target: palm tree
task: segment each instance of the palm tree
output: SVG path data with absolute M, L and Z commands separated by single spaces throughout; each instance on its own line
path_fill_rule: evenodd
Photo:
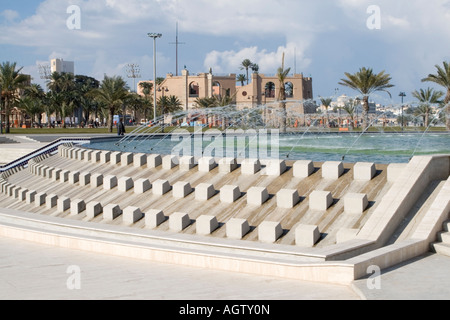
M 255 63 L 254 62 L 251 66 L 251 68 L 253 72 L 253 73 L 258 74 L 259 70 L 259 65 Z
M 391 79 L 390 74 L 385 74 L 385 71 L 375 74 L 371 68 L 367 68 L 363 67 L 356 74 L 345 73 L 347 79 L 341 79 L 340 85 L 345 86 L 357 91 L 363 95 L 363 131 L 367 130 L 369 126 L 369 98 L 370 94 L 380 91 L 387 92 L 391 97 L 391 94 L 386 90 L 395 86 L 390 83 Z
M 159 112 L 161 115 L 163 119 L 162 120 L 162 131 L 164 134 L 165 126 L 165 115 L 170 113 L 174 113 L 183 110 L 181 106 L 182 106 L 182 104 L 178 97 L 172 95 L 170 96 L 163 96 L 159 98 L 157 105 Z
M 22 98 L 19 103 L 19 109 L 26 113 L 31 119 L 32 123 L 36 121 L 36 116 L 38 116 L 38 123 L 40 127 L 41 123 L 41 119 L 43 110 L 42 101 L 41 99 L 35 98 L 29 96 L 25 96 L 27 97 Z
M 249 70 L 254 64 L 248 59 L 246 59 L 242 61 L 241 65 L 240 70 L 246 70 L 246 74 L 247 86 L 249 83 Z
M 354 128 L 355 118 L 355 114 L 357 106 L 356 105 L 354 102 L 346 102 L 342 108 L 342 109 L 347 112 L 347 113 L 350 117 L 351 121 L 351 127 Z
M 206 111 L 206 117 L 207 123 L 209 126 L 209 110 L 218 106 L 217 99 L 214 97 L 205 97 L 203 98 L 197 98 L 194 103 L 197 108 L 205 109 Z
M 23 89 L 26 85 L 30 78 L 20 73 L 23 68 L 16 70 L 17 64 L 9 62 L 5 62 L 0 65 L 0 88 L 1 98 L 4 102 L 5 118 L 6 124 L 5 132 L 10 134 L 10 108 L 18 101 L 19 97 L 19 89 Z
M 108 111 L 109 132 L 112 133 L 114 124 L 113 121 L 115 113 L 122 108 L 129 94 L 128 89 L 126 82 L 122 77 L 118 76 L 109 77 L 105 75 L 105 77 L 101 84 L 99 88 L 91 91 L 92 96 L 100 103 L 103 104 Z
M 244 87 L 244 83 L 247 79 L 248 78 L 244 75 L 246 74 L 239 74 L 237 77 L 237 82 L 240 82 L 242 87 L 243 85 Z
M 328 109 L 331 105 L 332 102 L 332 98 L 323 98 L 321 97 L 320 99 L 322 104 L 325 108 L 326 109 L 327 125 L 329 124 L 329 118 Z
M 429 117 L 432 113 L 431 104 L 439 104 L 443 102 L 440 100 L 445 94 L 441 91 L 436 91 L 430 87 L 426 89 L 420 89 L 420 92 L 416 90 L 416 91 L 412 92 L 413 97 L 415 97 L 419 101 L 419 105 L 416 109 L 415 115 L 422 115 L 424 118 L 424 123 L 425 127 L 429 127 Z
M 287 120 L 286 99 L 286 91 L 285 82 L 287 77 L 290 72 L 291 68 L 285 69 L 284 66 L 284 54 L 283 52 L 282 62 L 282 66 L 278 69 L 277 73 L 277 77 L 279 82 L 279 88 L 280 86 L 278 98 L 280 105 L 279 103 L 279 108 L 280 108 L 282 112 L 281 123 L 280 128 L 281 126 L 281 133 L 286 133 L 287 131 Z
M 450 130 L 450 116 L 449 118 L 450 110 L 450 63 L 443 61 L 443 68 L 438 65 L 435 66 L 437 70 L 437 74 L 431 74 L 427 77 L 421 80 L 424 82 L 432 82 L 437 84 L 447 89 L 446 96 L 444 102 L 446 110 L 447 116 L 446 124 L 447 130 Z

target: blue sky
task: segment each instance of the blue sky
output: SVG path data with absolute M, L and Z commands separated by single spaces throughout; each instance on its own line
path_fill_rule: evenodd
M 175 73 L 175 46 L 170 43 L 175 41 L 175 25 L 179 22 L 180 40 L 179 67 L 186 65 L 191 73 L 207 72 L 211 67 L 214 73 L 240 73 L 239 64 L 246 57 L 259 64 L 261 73 L 274 74 L 281 63 L 282 53 L 286 53 L 286 65 L 293 69 L 295 60 L 298 73 L 313 77 L 314 96 L 333 96 L 337 87 L 340 94 L 356 95 L 352 91 L 338 85 L 345 72 L 355 72 L 362 67 L 371 67 L 377 72 L 384 70 L 392 76 L 395 87 L 391 89 L 392 99 L 384 94 L 373 98 L 384 104 L 400 102 L 398 95 L 402 90 L 411 98 L 411 91 L 433 85 L 421 83 L 420 79 L 435 71 L 435 65 L 450 59 L 450 0 L 383 0 L 377 1 L 355 0 L 323 0 L 317 1 L 295 0 L 218 0 L 213 2 L 206 0 L 44 0 L 0 0 L 0 61 L 15 61 L 40 84 L 38 65 L 47 63 L 52 57 L 75 61 L 76 73 L 89 75 L 101 80 L 104 74 L 126 76 L 125 66 L 129 63 L 139 64 L 143 79 L 153 79 L 153 41 L 147 37 L 147 32 L 159 32 L 164 34 L 158 41 L 158 76 L 165 76 L 168 72 Z M 66 23 L 70 15 L 66 9 L 73 4 L 80 8 L 81 29 L 70 30 Z M 368 9 L 379 8 L 379 13 Z

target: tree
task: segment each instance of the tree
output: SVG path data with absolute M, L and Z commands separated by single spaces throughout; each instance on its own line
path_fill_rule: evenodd
M 342 108 L 350 117 L 351 121 L 351 127 L 354 128 L 355 120 L 355 114 L 357 106 L 356 105 L 354 102 L 346 102 Z
M 197 108 L 205 109 L 206 111 L 206 116 L 207 124 L 209 124 L 209 111 L 214 108 L 218 106 L 218 103 L 216 98 L 214 97 L 206 97 L 204 98 L 197 98 L 194 103 Z
M 320 99 L 322 104 L 325 108 L 326 110 L 327 124 L 329 124 L 329 118 L 328 109 L 331 105 L 332 101 L 332 98 L 325 98 L 321 97 Z
M 183 110 L 181 106 L 182 106 L 182 104 L 178 97 L 172 95 L 170 96 L 164 96 L 160 97 L 157 103 L 157 107 L 159 112 L 162 117 L 162 131 L 164 134 L 165 126 L 165 115 L 169 113 L 174 113 Z
M 247 80 L 247 76 L 246 78 L 245 74 L 239 74 L 237 77 L 237 82 L 240 82 L 241 83 L 241 87 L 242 86 L 246 85 L 243 83 Z
M 3 100 L 5 115 L 5 126 L 6 124 L 5 132 L 10 134 L 10 117 L 11 107 L 16 104 L 19 98 L 19 90 L 24 88 L 29 80 L 29 78 L 25 75 L 21 74 L 22 68 L 17 69 L 17 63 L 5 62 L 0 65 L 0 83 L 1 99 Z
M 125 80 L 122 77 L 118 76 L 109 77 L 105 75 L 105 77 L 101 84 L 99 88 L 91 91 L 90 95 L 92 95 L 99 103 L 103 104 L 108 111 L 108 120 L 109 132 L 112 133 L 114 124 L 113 122 L 115 113 L 121 109 L 125 102 L 129 94 L 128 90 L 129 90 Z
M 413 97 L 415 97 L 419 102 L 419 106 L 416 108 L 415 113 L 416 116 L 423 116 L 425 128 L 429 126 L 429 118 L 432 113 L 431 105 L 435 104 L 439 104 L 443 102 L 440 100 L 444 95 L 444 93 L 440 91 L 436 91 L 430 87 L 426 89 L 420 89 L 420 91 L 416 91 L 412 92 Z
M 339 85 L 345 86 L 359 92 L 363 97 L 363 131 L 367 130 L 369 126 L 369 98 L 370 94 L 380 91 L 387 92 L 391 98 L 391 94 L 386 90 L 395 86 L 390 83 L 392 79 L 389 74 L 385 74 L 385 71 L 375 74 L 371 68 L 367 68 L 363 67 L 356 74 L 345 73 L 346 78 L 340 80 Z
M 443 61 L 443 67 L 437 65 L 435 66 L 437 70 L 437 74 L 431 74 L 427 77 L 421 80 L 424 82 L 432 82 L 439 85 L 443 87 L 447 90 L 446 96 L 444 102 L 447 116 L 446 123 L 447 130 L 450 130 L 450 116 L 449 118 L 450 112 L 450 63 Z
M 242 61 L 241 65 L 240 70 L 246 70 L 246 74 L 247 86 L 249 83 L 249 70 L 254 64 L 248 59 L 246 59 Z
M 41 121 L 42 113 L 44 110 L 42 104 L 42 100 L 38 98 L 34 98 L 29 96 L 26 96 L 20 100 L 19 105 L 19 109 L 21 110 L 29 116 L 30 116 L 32 123 L 36 122 L 36 116 L 38 116 L 38 121 L 37 121 L 40 127 L 41 125 Z
M 259 70 L 259 65 L 255 63 L 254 62 L 251 66 L 251 68 L 253 72 L 253 73 L 258 74 Z
M 282 62 L 282 66 L 278 69 L 277 73 L 277 77 L 279 82 L 279 88 L 280 86 L 278 98 L 279 102 L 279 107 L 281 110 L 282 115 L 281 116 L 281 123 L 280 125 L 281 129 L 281 133 L 286 133 L 287 131 L 287 121 L 286 98 L 286 91 L 285 82 L 287 77 L 290 72 L 290 68 L 285 69 L 284 62 L 284 58 L 285 56 L 283 52 Z

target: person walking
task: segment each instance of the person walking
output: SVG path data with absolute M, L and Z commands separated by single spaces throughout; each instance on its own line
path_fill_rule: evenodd
M 123 121 L 123 119 L 121 118 L 118 124 L 118 135 L 123 137 L 126 132 L 125 127 Z

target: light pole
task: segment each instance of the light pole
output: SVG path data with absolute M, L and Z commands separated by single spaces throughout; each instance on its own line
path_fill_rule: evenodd
M 153 50 L 154 60 L 153 64 L 155 65 L 153 66 L 154 72 L 154 82 L 153 86 L 154 90 L 154 124 L 156 121 L 156 117 L 157 119 L 156 112 L 156 102 L 157 104 L 156 98 L 156 94 L 157 90 L 156 85 L 156 45 L 156 39 L 162 37 L 162 34 L 158 33 L 148 33 L 148 37 L 153 38 L 154 42 Z
M 402 108 L 402 118 L 401 116 L 402 122 L 402 131 L 404 131 L 404 118 L 403 109 L 404 97 L 406 97 L 406 93 L 405 92 L 401 92 L 399 96 L 401 97 L 402 103 L 401 110 Z

